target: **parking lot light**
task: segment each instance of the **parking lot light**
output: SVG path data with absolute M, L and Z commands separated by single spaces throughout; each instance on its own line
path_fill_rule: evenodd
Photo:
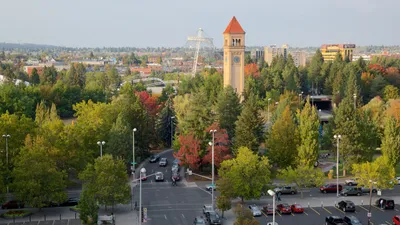
M 275 197 L 276 193 L 274 191 L 270 190 L 268 190 L 268 193 L 271 197 L 272 195 L 273 201 L 273 223 L 271 224 L 275 225 L 275 207 L 276 209 L 275 202 Z

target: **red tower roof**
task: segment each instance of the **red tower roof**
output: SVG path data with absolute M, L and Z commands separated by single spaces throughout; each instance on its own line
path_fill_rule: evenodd
M 231 19 L 231 20 L 229 24 L 223 34 L 232 33 L 237 33 L 244 34 L 245 32 L 237 20 L 235 16 Z

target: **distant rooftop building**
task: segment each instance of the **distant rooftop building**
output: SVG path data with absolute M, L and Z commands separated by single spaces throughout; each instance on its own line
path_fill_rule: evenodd
M 352 61 L 356 61 L 360 59 L 361 58 L 365 61 L 370 61 L 371 57 L 370 55 L 354 55 Z
M 354 44 L 323 44 L 320 49 L 325 62 L 330 61 L 334 61 L 335 58 L 338 53 L 340 53 L 342 57 L 343 61 L 347 56 L 351 62 L 352 61 L 353 55 L 353 50 L 355 49 L 356 45 Z
M 257 61 L 261 59 L 264 59 L 264 51 L 263 49 L 259 50 L 261 49 L 253 49 L 250 54 L 251 54 L 251 58 L 257 60 Z
M 282 55 L 286 61 L 288 54 L 288 49 L 289 47 L 286 43 L 284 46 L 283 44 L 281 48 L 280 48 L 275 45 L 272 45 L 268 47 L 264 47 L 264 61 L 268 63 L 268 65 L 271 65 L 273 58 L 279 55 Z
M 31 85 L 29 84 L 31 83 L 18 79 L 14 79 L 14 84 L 17 85 L 23 83 L 27 86 Z M 0 84 L 2 84 L 6 82 L 8 78 L 3 75 L 0 75 Z
M 303 51 L 294 51 L 289 53 L 292 55 L 294 62 L 297 67 L 302 66 L 306 66 L 306 62 L 307 58 L 306 53 Z

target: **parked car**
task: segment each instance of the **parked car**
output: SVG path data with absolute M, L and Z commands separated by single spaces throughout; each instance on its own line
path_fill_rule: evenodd
M 331 192 L 337 192 L 337 185 L 335 184 L 326 184 L 320 187 L 320 191 L 324 193 Z M 342 185 L 339 184 L 339 190 L 340 192 L 343 188 L 342 189 Z
M 164 177 L 162 172 L 156 172 L 155 176 L 155 180 L 156 182 L 160 181 L 164 181 Z
M 222 223 L 222 221 L 218 213 L 214 211 L 210 212 L 206 214 L 207 220 L 210 225 L 221 225 Z
M 60 206 L 74 206 L 78 205 L 79 201 L 79 198 L 68 198 L 68 200 L 60 204 Z
M 370 188 L 368 187 L 361 187 L 362 192 L 365 193 L 370 193 Z M 377 189 L 376 188 L 372 187 L 372 193 L 377 193 Z
M 212 205 L 203 205 L 203 214 L 205 214 L 205 215 L 209 212 L 210 212 L 214 211 Z
M 344 200 L 339 202 L 338 203 L 338 208 L 341 209 L 345 212 L 355 212 L 355 205 L 352 201 L 348 200 Z
M 3 206 L 0 208 L 5 209 L 15 209 L 24 208 L 24 203 L 16 200 L 12 200 L 7 202 L 1 205 Z
M 291 211 L 294 213 L 302 213 L 304 212 L 304 208 L 299 204 L 295 204 L 291 205 Z
M 179 172 L 180 168 L 178 164 L 173 164 L 171 168 L 171 172 L 177 171 L 178 172 Z
M 282 187 L 278 187 L 274 189 L 275 193 L 287 194 L 291 194 L 293 195 L 297 193 L 297 189 L 295 187 L 291 186 L 284 186 Z
M 291 207 L 286 203 L 281 203 L 283 204 L 278 204 L 277 206 L 277 210 L 282 214 L 291 214 Z
M 345 225 L 362 225 L 362 223 L 354 216 L 345 216 L 343 219 Z
M 358 184 L 357 178 L 353 179 L 351 179 L 345 180 L 345 184 L 349 186 L 357 186 Z
M 400 225 L 400 215 L 397 215 L 392 218 L 393 225 Z
M 159 166 L 162 166 L 163 167 L 167 166 L 168 163 L 167 158 L 161 158 L 159 161 Z
M 205 225 L 206 223 L 204 219 L 202 218 L 204 217 L 195 217 L 193 224 L 196 225 Z
M 353 195 L 361 196 L 363 194 L 362 189 L 363 188 L 353 187 L 346 187 L 339 193 L 344 196 Z
M 376 200 L 375 205 L 378 207 L 382 206 L 380 204 L 381 200 L 383 200 L 383 209 L 394 209 L 395 205 L 395 204 L 394 200 L 390 199 L 378 198 L 380 199 Z
M 172 173 L 171 180 L 174 179 L 176 180 L 174 181 L 179 181 L 180 179 L 180 174 L 179 173 L 175 171 L 175 172 Z
M 248 206 L 254 217 L 261 216 L 262 214 L 261 210 L 259 208 L 257 205 L 253 204 L 254 205 L 250 205 Z
M 159 161 L 160 157 L 157 153 L 156 155 L 152 155 L 150 158 L 149 162 L 152 163 L 157 163 L 155 162 Z
M 327 225 L 343 225 L 344 223 L 343 219 L 341 217 L 337 216 L 328 216 L 327 218 L 326 216 L 325 223 Z
M 263 212 L 264 210 L 265 214 L 270 215 L 272 215 L 274 211 L 274 210 L 273 206 L 268 204 L 269 205 L 267 205 L 263 207 Z
M 397 184 L 400 185 L 400 177 L 396 177 L 395 179 L 397 180 Z

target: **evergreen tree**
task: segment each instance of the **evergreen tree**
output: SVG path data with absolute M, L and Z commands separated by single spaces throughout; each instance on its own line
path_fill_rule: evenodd
M 226 129 L 229 137 L 232 139 L 235 133 L 235 124 L 241 112 L 241 109 L 240 100 L 238 96 L 231 86 L 228 86 L 219 94 L 216 105 L 217 119 L 222 129 Z
M 327 94 L 332 95 L 337 94 L 337 91 L 343 86 L 344 82 L 342 75 L 343 65 L 343 61 L 342 57 L 340 53 L 338 53 L 335 58 L 330 69 L 329 73 L 329 77 L 325 80 L 324 89 L 324 93 Z
M 382 141 L 382 152 L 384 156 L 387 156 L 390 166 L 395 167 L 398 163 L 400 159 L 400 126 L 398 126 L 396 120 L 393 116 L 389 116 L 386 120 L 385 124 L 384 135 Z
M 126 121 L 126 117 L 123 113 L 119 113 L 116 122 L 112 126 L 109 135 L 107 146 L 103 151 L 103 154 L 107 153 L 112 155 L 113 157 L 122 159 L 127 163 L 132 161 L 132 131 L 130 127 L 128 122 Z
M 175 117 L 175 113 L 172 107 L 172 102 L 169 98 L 165 104 L 165 107 L 162 109 L 158 115 L 158 119 L 156 124 L 157 130 L 157 132 L 161 141 L 162 141 L 165 146 L 170 146 L 172 145 L 171 140 L 172 135 L 175 133 L 177 120 Z
M 271 132 L 267 141 L 268 152 L 268 156 L 272 161 L 273 163 L 277 165 L 281 168 L 285 168 L 296 164 L 298 141 L 298 137 L 297 128 L 293 120 L 293 117 L 289 106 L 286 106 L 281 117 L 276 121 L 272 127 Z
M 320 50 L 321 49 L 317 49 L 315 55 L 312 57 L 311 62 L 308 68 L 308 75 L 309 87 L 315 87 L 317 82 L 319 81 L 319 78 L 321 74 L 321 70 L 324 62 L 322 54 Z
M 35 67 L 32 71 L 31 75 L 30 79 L 31 77 L 31 83 L 35 85 L 39 84 L 40 82 L 40 77 L 36 68 Z
M 258 153 L 258 150 L 263 132 L 263 122 L 260 117 L 259 112 L 258 100 L 257 95 L 251 94 L 244 104 L 243 109 L 238 119 L 235 124 L 236 129 L 235 130 L 234 147 L 235 151 L 241 147 L 246 147 Z
M 299 162 L 304 165 L 312 167 L 317 160 L 318 160 L 319 144 L 318 140 L 319 136 L 319 130 L 320 124 L 317 112 L 315 107 L 311 106 L 309 98 L 308 98 L 306 103 L 299 116 L 299 137 L 298 156 Z
M 190 101 L 190 109 L 184 118 L 184 122 L 181 124 L 185 124 L 188 126 L 184 128 L 187 131 L 193 131 L 195 137 L 201 139 L 202 141 L 205 136 L 204 130 L 211 125 L 214 119 L 213 115 L 214 116 L 211 112 L 211 107 L 209 102 L 208 97 L 204 91 L 201 91 L 194 94 Z

